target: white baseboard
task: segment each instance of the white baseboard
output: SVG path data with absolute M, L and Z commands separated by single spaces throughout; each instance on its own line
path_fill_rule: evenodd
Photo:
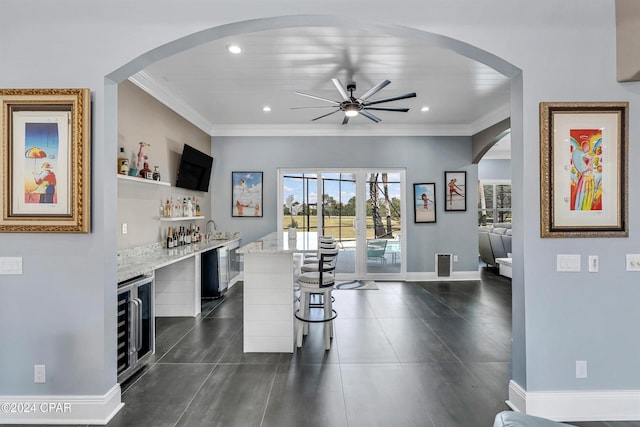
M 640 390 L 624 390 L 578 391 L 555 391 L 529 392 L 525 390 L 512 380 L 509 385 L 509 399 L 506 404 L 516 411 L 557 421 L 627 421 L 640 420 Z
M 406 281 L 412 282 L 423 281 L 460 281 L 479 280 L 481 279 L 481 275 L 479 271 L 453 271 L 451 275 L 447 277 L 439 276 L 434 272 L 407 272 L 406 277 Z
M 124 405 L 121 401 L 121 385 L 117 384 L 104 395 L 97 395 L 79 396 L 75 395 L 67 396 L 0 396 L 0 425 L 9 424 L 45 424 L 50 425 L 63 424 L 106 425 L 112 418 Z

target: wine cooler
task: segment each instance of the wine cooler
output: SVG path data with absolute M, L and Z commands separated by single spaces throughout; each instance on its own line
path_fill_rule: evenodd
M 117 366 L 118 382 L 122 383 L 141 367 L 142 367 L 155 351 L 155 322 L 153 297 L 154 293 L 154 275 L 144 275 L 119 284 L 118 289 L 117 320 Z

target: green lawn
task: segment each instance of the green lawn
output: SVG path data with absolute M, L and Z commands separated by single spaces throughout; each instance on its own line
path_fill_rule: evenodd
M 341 217 L 333 216 L 331 217 L 325 217 L 325 232 L 329 235 L 338 236 L 340 227 L 341 227 L 341 240 L 355 240 L 355 228 L 354 226 L 355 216 L 343 216 Z M 298 230 L 307 230 L 308 225 L 311 231 L 317 231 L 317 226 L 318 222 L 316 216 L 307 217 L 302 215 L 298 215 L 293 217 L 297 224 Z M 374 238 L 373 225 L 373 221 L 372 217 L 367 217 L 367 238 Z M 392 227 L 395 234 L 400 232 L 400 220 L 392 220 Z M 285 230 L 290 226 L 291 216 L 286 216 L 284 220 L 284 228 Z

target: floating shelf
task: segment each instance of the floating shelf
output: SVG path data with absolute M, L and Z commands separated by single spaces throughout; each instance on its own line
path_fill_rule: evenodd
M 202 216 L 179 217 L 159 217 L 160 221 L 166 222 L 187 221 L 200 220 L 204 220 L 205 216 L 200 215 Z
M 118 174 L 117 176 L 118 180 L 133 182 L 137 182 L 141 183 L 148 184 L 163 186 L 170 186 L 172 185 L 168 182 L 158 181 L 141 178 L 129 176 Z

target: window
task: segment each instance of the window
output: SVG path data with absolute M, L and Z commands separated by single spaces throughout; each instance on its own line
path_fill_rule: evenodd
M 504 182 L 485 182 L 479 181 L 478 216 L 478 225 L 491 225 L 496 223 L 511 222 L 511 184 Z

